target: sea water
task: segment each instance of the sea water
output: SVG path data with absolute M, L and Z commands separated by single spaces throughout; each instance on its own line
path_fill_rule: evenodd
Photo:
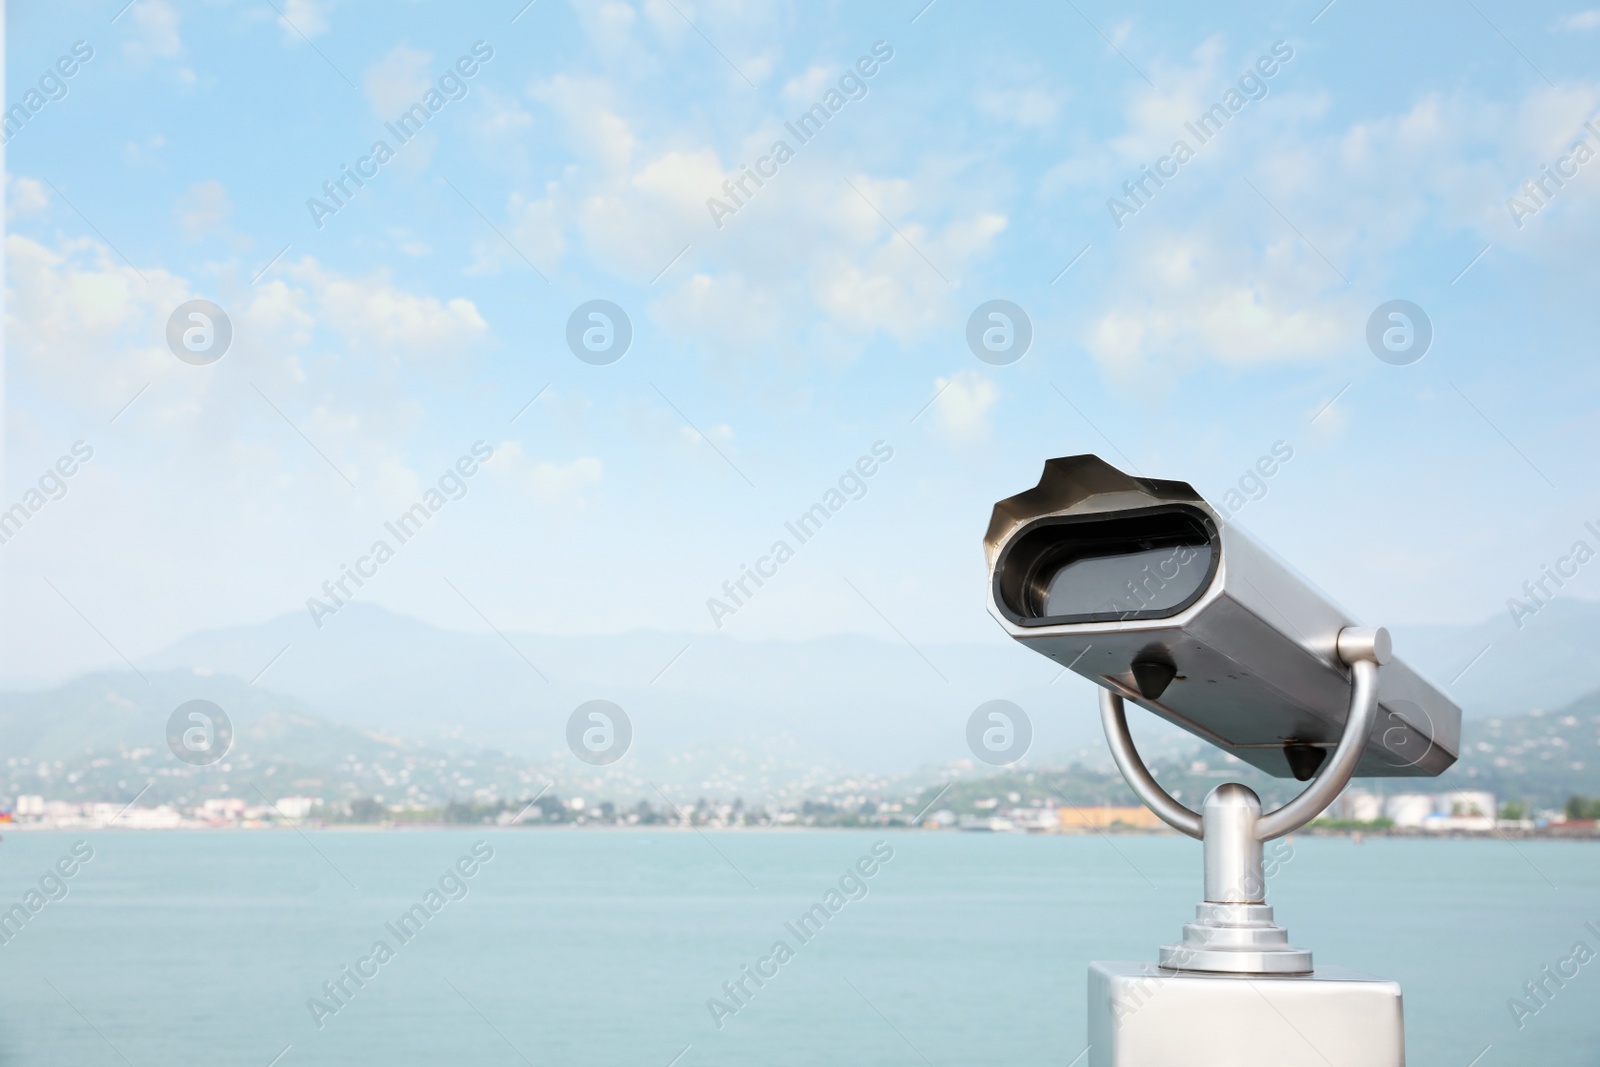
M 720 1064 L 1067 1067 L 1085 1050 L 1085 967 L 1091 959 L 1153 959 L 1159 944 L 1176 940 L 1199 895 L 1199 845 L 1174 836 L 1036 836 L 919 831 L 659 831 L 484 828 L 428 831 L 6 832 L 0 846 L 0 910 L 22 905 L 0 934 L 0 1064 L 211 1065 L 503 1064 L 692 1067 Z M 1402 982 L 1410 1064 L 1592 1066 L 1600 1052 L 1600 961 L 1577 963 L 1575 945 L 1599 948 L 1600 845 L 1572 842 L 1300 838 L 1281 851 L 1268 893 L 1294 943 L 1312 948 L 1317 958 Z

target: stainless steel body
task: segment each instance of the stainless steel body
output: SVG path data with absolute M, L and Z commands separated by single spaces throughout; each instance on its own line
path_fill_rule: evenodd
M 1405 1061 L 1401 990 L 1398 984 L 1340 968 L 1322 967 L 1303 977 L 1251 977 L 1169 971 L 1145 962 L 1093 962 L 1089 968 L 1088 1027 L 1088 1067 L 1327 1067 L 1332 1064 L 1366 1067 L 1402 1067 Z
M 1013 638 L 1274 776 L 1309 779 L 1344 732 L 1352 674 L 1338 654 L 1339 634 L 1356 622 L 1284 563 L 1228 523 L 1186 483 L 1131 477 L 1092 455 L 1049 460 L 1038 487 L 996 504 L 985 541 L 989 570 L 988 609 Z M 1381 674 L 1377 713 L 1354 774 L 1361 777 L 1436 776 L 1453 764 L 1460 750 L 1460 708 L 1398 658 L 1389 658 Z
M 1394 656 L 1388 631 L 1361 626 L 1290 568 L 1228 524 L 1186 483 L 1129 477 L 1093 455 L 1050 460 L 1037 487 L 996 504 L 986 538 L 989 610 L 1011 636 L 1101 685 L 1101 719 L 1112 757 L 1136 795 L 1169 826 L 1204 843 L 1204 897 L 1178 943 L 1161 947 L 1158 963 L 1092 963 L 1089 972 L 1089 1067 L 1324 1067 L 1330 1063 L 1404 1067 L 1402 995 L 1396 983 L 1314 964 L 1311 951 L 1293 946 L 1265 900 L 1261 844 L 1311 822 L 1355 776 L 1433 776 L 1450 767 L 1459 752 L 1460 708 Z M 1265 812 L 1256 793 L 1237 782 L 1216 786 L 1196 812 L 1165 791 L 1140 758 L 1127 725 L 1125 701 L 1132 701 L 1269 773 L 1310 782 L 1296 798 Z

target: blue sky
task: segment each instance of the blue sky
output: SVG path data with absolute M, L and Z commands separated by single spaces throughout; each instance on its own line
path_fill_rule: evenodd
M 1599 10 L 1500 3 L 1165 5 L 792 5 L 670 0 L 472 4 L 116 1 L 8 6 L 5 56 L 8 107 L 47 80 L 44 102 L 7 142 L 6 508 L 81 440 L 94 452 L 0 549 L 7 675 L 54 675 L 138 657 L 196 629 L 298 612 L 481 440 L 495 455 L 356 595 L 450 628 L 564 632 L 712 629 L 707 603 L 880 440 L 894 455 L 723 629 L 739 639 L 855 633 L 928 642 L 1003 639 L 983 610 L 981 537 L 993 501 L 1034 484 L 1044 458 L 1083 451 L 1220 497 L 1281 441 L 1294 453 L 1236 519 L 1366 620 L 1471 622 L 1494 613 L 1600 518 L 1593 463 L 1600 161 L 1573 158 L 1580 139 L 1600 152 Z M 1390 366 L 1367 348 L 1368 315 L 1392 298 L 1423 307 L 1435 336 L 1420 362 Z M 193 297 L 224 308 L 234 339 L 220 362 L 194 367 L 167 349 L 167 318 Z M 591 366 L 567 349 L 568 316 L 594 298 L 623 307 L 634 335 L 621 361 Z M 967 348 L 967 317 L 992 298 L 1022 307 L 1034 337 L 1020 361 L 995 367 Z M 381 139 L 394 154 L 320 227 L 306 202 Z M 1135 213 L 1116 219 L 1107 203 L 1185 139 L 1195 152 Z M 782 138 L 794 153 L 730 215 L 707 205 Z M 1187 129 L 1262 61 L 1274 69 L 1204 145 Z M 822 131 L 803 144 L 786 129 L 878 48 Z M 1546 165 L 1576 171 L 1519 220 L 1507 204 Z M 443 84 L 445 101 L 404 145 L 385 127 Z M 51 74 L 79 41 L 94 53 L 58 82 Z M 1600 596 L 1586 570 L 1561 595 Z

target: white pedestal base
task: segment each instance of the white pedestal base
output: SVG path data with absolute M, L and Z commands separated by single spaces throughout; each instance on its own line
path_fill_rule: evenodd
M 1310 976 L 1244 976 L 1163 970 L 1153 963 L 1099 961 L 1090 964 L 1088 1000 L 1089 1067 L 1375 1067 L 1403 1067 L 1405 1061 L 1401 990 L 1398 983 L 1335 967 L 1319 966 Z

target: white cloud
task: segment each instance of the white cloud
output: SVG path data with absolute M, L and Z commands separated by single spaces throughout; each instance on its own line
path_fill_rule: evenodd
M 998 121 L 1024 127 L 1043 128 L 1054 124 L 1060 109 L 1060 99 L 1054 94 L 1040 87 L 1034 86 L 1016 89 L 991 89 L 981 91 L 977 97 L 977 106 L 981 112 Z
M 573 7 L 587 33 L 591 46 L 602 56 L 617 61 L 638 51 L 638 42 L 634 31 L 638 21 L 637 13 L 633 5 L 619 0 L 603 0 L 599 3 L 572 3 Z M 679 19 L 679 26 L 686 31 L 678 16 L 658 0 L 647 0 L 645 7 L 647 16 L 655 20 L 656 14 L 652 6 L 660 6 L 671 19 Z
M 523 107 L 517 97 L 499 92 L 485 85 L 476 90 L 486 116 L 479 124 L 480 131 L 491 137 L 521 136 L 534 126 L 533 115 Z
M 425 95 L 431 83 L 432 53 L 401 44 L 395 46 L 380 59 L 368 67 L 363 77 L 364 92 L 376 116 L 385 119 L 392 119 Z
M 1086 347 L 1114 378 L 1171 381 L 1171 375 L 1150 374 L 1215 361 L 1231 366 L 1328 359 L 1359 344 L 1365 313 L 1386 295 L 1390 267 L 1426 225 L 1521 255 L 1580 257 L 1577 247 L 1554 250 L 1575 228 L 1547 227 L 1538 236 L 1517 233 L 1504 206 L 1508 195 L 1567 149 L 1600 96 L 1600 85 L 1541 86 L 1508 103 L 1464 92 L 1421 96 L 1396 113 L 1372 115 L 1321 135 L 1303 131 L 1326 110 L 1325 98 L 1294 92 L 1297 59 L 1285 64 L 1271 84 L 1272 108 L 1250 106 L 1098 246 L 1112 259 L 1106 301 L 1080 334 Z M 1212 99 L 1236 68 L 1213 40 L 1195 52 L 1193 66 L 1158 77 L 1167 92 L 1137 91 L 1129 102 L 1124 133 L 1111 139 L 1112 151 L 1090 168 L 1058 167 L 1054 179 L 1091 197 L 1121 196 L 1115 183 L 1165 152 L 1202 100 Z M 1569 182 L 1551 212 L 1592 210 L 1600 201 L 1600 185 Z M 1211 165 L 1247 159 L 1253 189 L 1237 179 L 1238 167 Z
M 41 212 L 48 206 L 49 199 L 40 180 L 23 177 L 7 175 L 6 183 L 7 191 L 7 215 L 8 219 L 37 214 Z
M 830 87 L 837 72 L 835 67 L 830 65 L 814 64 L 801 74 L 788 80 L 781 91 L 781 96 L 788 104 L 800 107 L 808 107 L 816 102 L 823 94 L 826 89 Z
M 432 255 L 432 246 L 409 230 L 402 227 L 388 227 L 385 232 L 393 245 L 405 255 L 418 258 Z
M 672 149 L 634 169 L 625 165 L 633 154 L 633 137 L 620 125 L 607 149 L 618 169 L 610 181 L 596 182 L 576 205 L 579 228 L 590 256 L 644 281 L 654 277 L 700 229 L 705 215 L 705 183 L 721 182 L 721 171 L 714 155 L 706 151 L 686 153 Z
M 299 43 L 306 39 L 313 39 L 327 32 L 328 28 L 327 9 L 330 5 L 322 0 L 284 0 L 280 19 L 286 43 Z
M 1164 89 L 1139 89 L 1132 92 L 1124 108 L 1125 130 L 1088 154 L 1074 152 L 1074 161 L 1068 166 L 1099 184 L 1107 174 L 1131 169 L 1168 151 L 1174 139 L 1184 134 L 1184 125 L 1210 106 L 1231 78 L 1226 68 L 1227 58 L 1221 38 L 1212 36 L 1193 50 L 1189 64 L 1157 64 L 1153 69 L 1156 83 Z M 1276 79 L 1282 84 L 1288 72 L 1280 72 Z
M 1112 289 L 1116 301 L 1090 324 L 1086 345 L 1105 369 L 1122 378 L 1145 377 L 1153 364 L 1180 367 L 1194 360 L 1209 359 L 1235 366 L 1326 356 L 1349 334 L 1349 301 L 1329 300 L 1325 292 L 1332 271 L 1298 246 L 1298 238 L 1269 242 L 1265 252 L 1231 246 L 1208 233 L 1156 233 L 1122 257 L 1123 275 Z
M 717 274 L 694 272 L 668 295 L 652 307 L 652 312 L 667 326 L 684 335 L 699 337 L 720 351 L 768 352 L 778 344 L 787 319 L 786 310 L 779 304 L 779 295 L 736 271 L 724 271 Z
M 645 0 L 642 6 L 646 20 L 659 41 L 674 51 L 689 50 L 699 53 L 692 60 L 709 65 L 742 90 L 749 91 L 747 81 L 759 85 L 771 76 L 781 56 L 766 43 L 782 35 L 786 14 L 777 5 L 755 4 L 740 0 Z M 636 52 L 639 46 L 633 33 L 634 17 L 630 7 L 625 21 L 613 11 L 618 5 L 607 3 L 599 6 L 603 17 L 584 20 L 596 47 L 617 56 Z M 660 60 L 660 49 L 653 49 L 653 58 Z
M 951 288 L 946 278 L 988 247 L 991 238 L 1006 226 L 1002 217 L 983 212 L 933 229 L 905 220 L 899 229 L 916 247 L 891 230 L 848 187 L 807 180 L 797 175 L 789 196 L 759 228 L 723 231 L 716 239 L 724 244 L 696 243 L 691 264 L 679 266 L 660 283 L 666 293 L 650 306 L 652 315 L 681 335 L 696 337 L 725 370 L 745 368 L 753 354 L 795 362 L 848 360 L 871 338 L 887 335 L 907 344 L 945 328 Z M 880 183 L 857 177 L 857 186 L 877 196 Z M 663 265 L 677 249 L 664 250 Z
M 696 216 L 705 209 L 706 190 L 720 183 L 723 176 L 716 154 L 707 148 L 693 151 L 670 150 L 643 165 L 632 177 L 631 185 L 654 200 L 685 216 Z
M 175 359 L 161 344 L 166 318 L 187 295 L 187 283 L 162 271 L 147 268 L 142 276 L 103 247 L 80 241 L 53 250 L 29 238 L 14 233 L 5 240 L 8 261 L 6 313 L 7 355 L 19 364 L 22 376 L 56 401 L 107 418 Z
M 153 162 L 158 158 L 156 154 L 166 147 L 167 142 L 164 136 L 160 134 L 155 134 L 142 143 L 131 141 L 125 143 L 123 149 L 123 159 L 129 166 L 138 166 Z
M 679 7 L 668 0 L 644 0 L 642 10 L 656 33 L 666 40 L 675 41 L 692 31 L 685 22 Z M 608 3 L 602 6 L 609 8 L 614 5 Z M 631 6 L 629 12 L 631 18 L 632 12 Z
M 747 185 L 736 218 L 713 219 L 707 198 L 725 197 L 724 182 L 749 177 L 742 168 L 768 152 L 792 104 L 782 104 L 769 114 L 741 119 L 750 132 L 729 154 L 717 151 L 700 136 L 654 118 L 655 89 L 634 86 L 632 76 L 580 77 L 562 74 L 529 86 L 527 97 L 550 113 L 575 162 L 555 179 L 521 190 L 509 200 L 510 231 L 521 252 L 547 273 L 564 258 L 576 257 L 643 284 L 674 264 L 657 282 L 649 313 L 703 350 L 725 371 L 737 372 L 754 351 L 781 362 L 845 361 L 880 336 L 905 343 L 950 327 L 952 290 L 973 262 L 989 254 L 1008 220 L 981 197 L 952 184 L 936 162 L 936 173 L 842 173 L 823 149 L 799 147 L 803 155 L 759 186 Z M 771 15 L 715 0 L 683 14 L 734 39 Z M 811 101 L 834 78 L 831 67 L 817 63 L 789 81 L 781 94 L 787 101 Z M 688 27 L 670 6 L 653 2 L 642 9 L 657 33 L 669 36 Z M 632 13 L 580 4 L 580 15 L 592 36 L 597 20 L 610 20 L 638 34 Z M 507 250 L 483 240 L 474 271 L 515 265 Z M 706 45 L 691 33 L 677 44 L 703 50 Z M 838 117 L 840 123 L 866 121 L 857 110 Z M 873 203 L 864 203 L 846 179 Z
M 613 178 L 625 170 L 631 161 L 635 140 L 630 124 L 618 114 L 612 99 L 613 91 L 610 83 L 601 80 L 559 75 L 532 88 L 529 93 L 534 100 L 544 104 L 565 121 L 574 147 L 604 168 L 607 176 Z
M 192 239 L 198 239 L 206 236 L 219 227 L 232 213 L 232 205 L 220 181 L 210 180 L 191 184 L 184 195 L 174 206 L 174 212 L 185 235 Z
M 361 279 L 326 271 L 309 256 L 232 299 L 213 293 L 197 294 L 188 280 L 151 266 L 139 273 L 94 241 L 78 240 L 53 248 L 13 233 L 5 243 L 9 261 L 6 326 L 9 354 L 18 365 L 18 377 L 65 407 L 106 419 L 152 381 L 174 379 L 176 384 L 162 390 L 172 418 L 189 421 L 216 375 L 189 373 L 165 346 L 166 322 L 177 305 L 199 294 L 221 302 L 233 321 L 234 341 L 224 362 L 248 362 L 262 387 L 290 391 L 311 383 L 330 412 L 380 409 L 393 385 L 382 376 L 410 361 L 458 359 L 488 337 L 488 327 L 472 301 L 459 297 L 444 299 L 398 288 L 381 272 Z M 327 354 L 329 348 L 359 357 L 356 367 Z
M 236 331 L 241 338 L 268 338 L 283 351 L 290 354 L 289 376 L 294 385 L 305 384 L 304 361 L 316 339 L 317 320 L 314 313 L 315 304 L 303 287 L 294 286 L 280 277 L 259 282 L 253 289 L 251 298 L 239 315 L 240 328 Z
M 391 284 L 385 270 L 364 278 L 350 278 L 326 272 L 309 256 L 288 271 L 293 280 L 304 283 L 314 294 L 318 322 L 332 330 L 352 351 L 400 354 L 413 359 L 456 359 L 488 335 L 488 326 L 472 301 L 461 297 L 445 299 L 404 291 Z
M 855 233 L 870 235 L 869 243 L 836 241 L 831 249 L 818 251 L 824 262 L 814 281 L 814 302 L 847 331 L 865 337 L 883 331 L 905 344 L 927 335 L 944 322 L 944 305 L 964 263 L 987 250 L 993 240 L 1008 224 L 1004 216 L 981 210 L 949 222 L 938 231 L 917 220 L 921 205 L 910 181 L 859 176 L 837 191 L 833 208 Z M 818 224 L 820 220 L 807 218 L 803 224 Z M 898 222 L 891 226 L 879 213 Z
M 582 507 L 586 491 L 601 484 L 604 478 L 604 463 L 596 457 L 579 457 L 563 465 L 529 457 L 521 441 L 511 439 L 500 442 L 495 448 L 495 456 L 490 468 L 495 477 L 511 485 L 526 498 L 542 505 L 558 504 L 569 508 Z
M 147 62 L 158 59 L 169 59 L 181 54 L 183 47 L 179 32 L 179 16 L 166 0 L 141 0 L 128 13 L 133 29 L 132 35 L 123 45 L 124 54 L 136 62 Z
M 15 401 L 49 413 L 49 434 L 26 433 L 48 458 L 80 435 L 96 450 L 67 503 L 27 543 L 8 548 L 6 559 L 33 572 L 43 551 L 91 561 L 83 570 L 47 560 L 49 572 L 68 571 L 92 587 L 109 588 L 134 559 L 151 587 L 226 589 L 233 609 L 264 616 L 284 608 L 303 578 L 308 593 L 337 566 L 339 553 L 370 542 L 377 516 L 397 514 L 439 475 L 431 458 L 419 469 L 410 452 L 420 428 L 438 416 L 424 409 L 430 372 L 406 363 L 417 356 L 454 356 L 487 334 L 472 302 L 406 290 L 382 275 L 351 278 L 304 259 L 251 287 L 201 288 L 202 283 L 145 265 L 142 276 L 93 240 L 49 245 L 14 233 L 7 238 L 6 336 Z M 197 294 L 222 304 L 233 323 L 233 345 L 221 361 L 201 368 L 180 363 L 166 347 L 164 333 L 172 309 Z M 599 482 L 598 460 L 529 466 L 523 488 L 534 499 L 568 500 Z M 178 598 L 155 613 L 165 633 L 192 629 L 206 600 Z M 133 635 L 150 613 L 98 604 L 96 618 L 112 631 Z M 235 558 L 272 559 L 272 567 L 241 572 Z M 112 427 L 106 422 L 138 397 Z M 228 544 L 237 556 L 210 550 Z
M 989 415 L 1000 394 L 998 388 L 991 379 L 972 370 L 957 371 L 950 379 L 940 378 L 934 382 L 937 398 L 933 405 L 936 424 L 950 437 L 966 440 L 987 436 L 990 430 Z
M 1579 12 L 1567 17 L 1563 22 L 1564 28 L 1583 31 L 1592 30 L 1600 26 L 1600 8 Z
M 528 200 L 518 193 L 512 193 L 508 207 L 508 213 L 512 222 L 512 238 L 518 249 L 528 256 L 547 274 L 553 273 L 566 249 L 566 243 L 562 230 L 564 220 L 553 195 L 537 200 Z M 496 241 L 501 253 L 509 255 L 502 242 Z
M 508 230 L 518 250 L 546 274 L 554 270 L 568 250 L 568 228 L 575 228 L 588 255 L 611 270 L 643 280 L 651 278 L 677 254 L 688 240 L 684 235 L 702 224 L 706 183 L 722 181 L 720 167 L 713 152 L 669 150 L 635 166 L 636 138 L 631 124 L 612 106 L 608 83 L 561 77 L 530 87 L 528 95 L 554 115 L 580 162 L 538 189 L 513 192 L 507 200 Z M 509 266 L 520 270 L 519 256 L 500 241 L 478 241 L 474 273 Z M 516 151 L 515 139 L 506 143 L 507 150 Z
M 774 51 L 764 51 L 759 53 L 743 57 L 738 62 L 738 74 L 741 82 L 745 79 L 757 85 L 765 83 L 775 69 L 779 56 Z

